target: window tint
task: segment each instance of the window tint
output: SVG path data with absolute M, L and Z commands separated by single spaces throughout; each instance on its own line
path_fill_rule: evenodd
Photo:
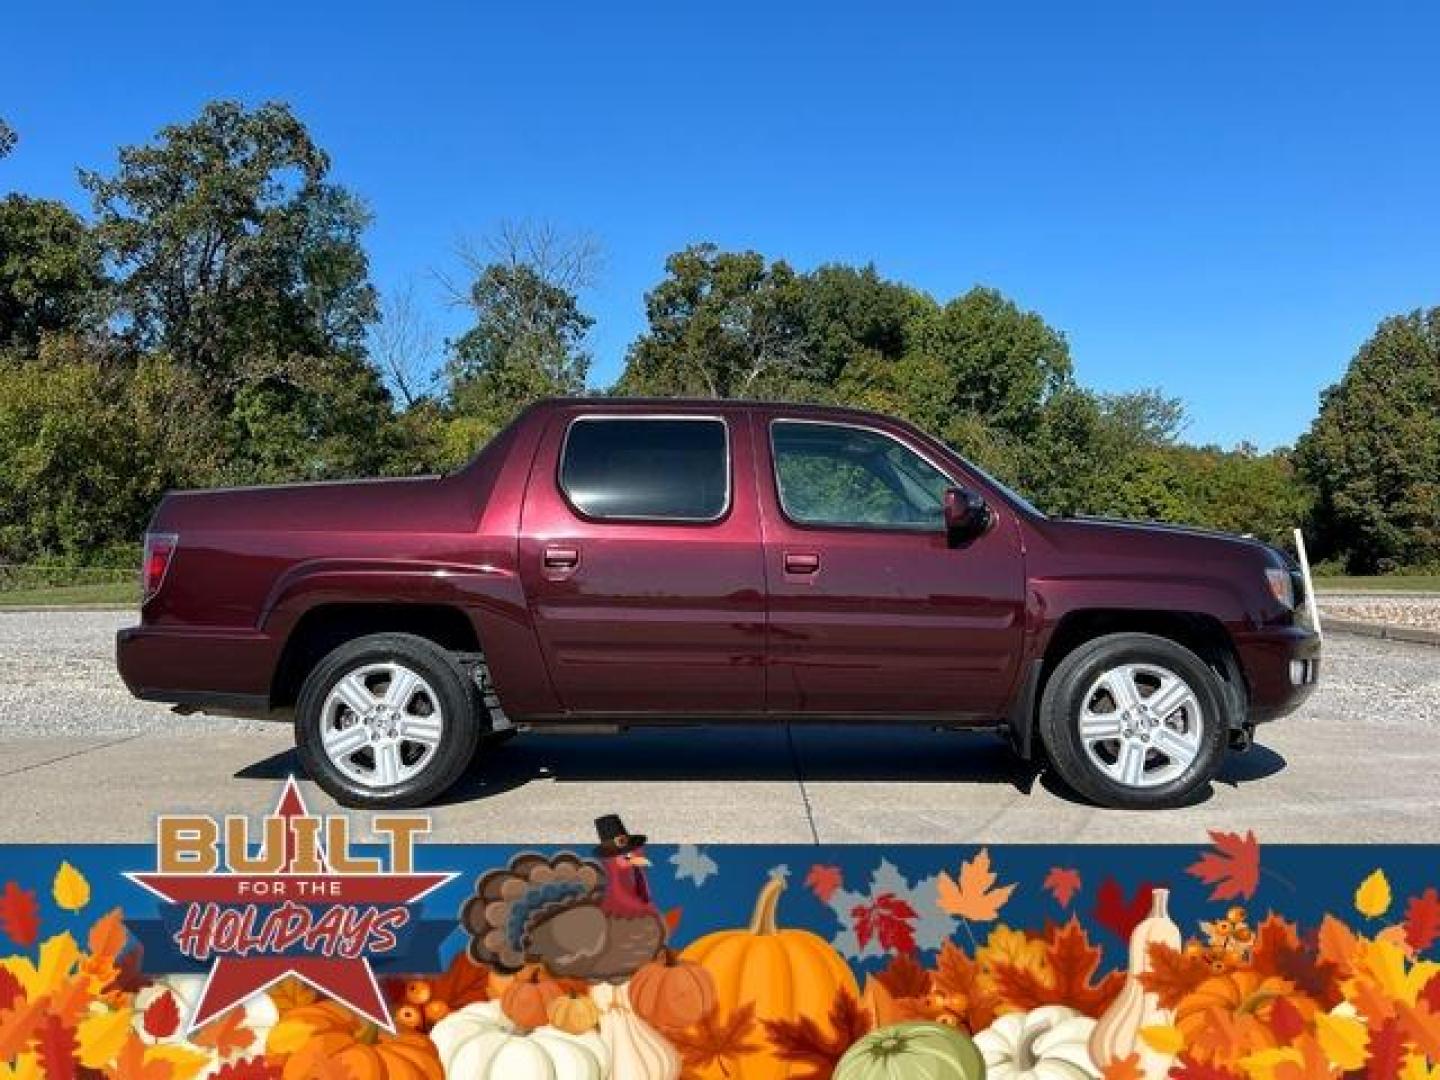
M 728 505 L 729 488 L 727 431 L 723 421 L 711 419 L 580 418 L 568 430 L 560 472 L 560 485 L 572 504 L 587 516 L 604 519 L 653 519 L 699 521 L 713 520 L 723 515 Z
M 786 514 L 797 523 L 812 524 L 938 529 L 943 527 L 943 493 L 952 482 L 918 455 L 890 437 L 872 431 L 833 424 L 777 422 L 772 426 L 772 447 L 781 502 Z

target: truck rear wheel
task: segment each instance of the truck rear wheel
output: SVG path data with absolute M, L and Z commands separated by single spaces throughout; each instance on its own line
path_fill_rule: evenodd
M 310 777 L 342 805 L 367 808 L 416 807 L 430 803 L 455 784 L 468 767 L 479 744 L 476 690 L 459 665 L 443 650 L 425 638 L 406 634 L 378 634 L 357 638 L 338 647 L 317 664 L 303 683 L 297 703 L 295 725 L 299 756 Z
M 1048 756 L 1062 780 L 1078 793 L 1104 806 L 1135 809 L 1160 808 L 1181 804 L 1217 775 L 1228 747 L 1229 719 L 1225 705 L 1228 699 L 1217 675 L 1198 655 L 1169 639 L 1143 633 L 1118 633 L 1088 641 L 1063 658 L 1046 683 L 1038 725 Z

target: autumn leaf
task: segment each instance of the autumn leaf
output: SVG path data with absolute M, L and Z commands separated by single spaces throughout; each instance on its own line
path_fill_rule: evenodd
M 1183 998 L 1197 988 L 1214 974 L 1209 959 L 1203 954 L 1189 954 L 1171 947 L 1163 942 L 1152 942 L 1148 948 L 1149 969 L 1140 973 L 1139 978 L 1144 989 L 1155 994 L 1161 1007 L 1174 1010 Z
M 173 1080 L 173 1066 L 168 1062 L 147 1057 L 150 1049 L 142 1042 L 137 1034 L 131 1031 L 116 1060 L 114 1069 L 107 1071 L 112 1080 Z
M 805 883 L 822 903 L 828 904 L 834 894 L 843 884 L 843 874 L 839 867 L 818 864 L 812 866 L 805 879 Z
M 1349 970 L 1354 964 L 1359 948 L 1359 940 L 1355 934 L 1345 923 L 1331 915 L 1327 914 L 1322 921 L 1318 934 L 1319 956 L 1324 961 L 1330 963 L 1343 970 Z
M 135 994 L 154 983 L 142 970 L 144 952 L 142 947 L 137 943 L 127 950 L 119 957 L 114 976 L 104 989 L 105 994 Z
M 900 999 L 922 997 L 929 993 L 931 985 L 931 977 L 922 965 L 911 954 L 903 953 L 895 956 L 885 970 L 879 973 L 876 978 L 893 997 Z
M 987 848 L 982 848 L 973 860 L 963 862 L 957 879 L 942 871 L 937 878 L 937 892 L 938 906 L 948 914 L 971 921 L 986 922 L 995 920 L 1015 889 L 1015 884 L 996 887 L 997 876 L 991 869 L 990 856 Z
M 1387 912 L 1392 902 L 1392 892 L 1387 878 L 1382 870 L 1376 869 L 1361 884 L 1356 890 L 1354 901 L 1357 911 L 1369 918 L 1377 918 Z
M 1285 1043 L 1291 1042 L 1307 1029 L 1306 1019 L 1288 996 L 1282 996 L 1273 1000 L 1270 1011 L 1269 1024 L 1272 1031 Z
M 880 947 L 887 952 L 912 953 L 917 950 L 913 924 L 920 916 L 903 898 L 887 892 L 879 895 L 871 905 L 857 904 L 851 912 L 857 940 L 862 950 L 867 947 L 872 939 L 878 940 Z
M 1073 916 L 1064 926 L 1051 927 L 1046 940 L 1047 969 L 1044 974 L 1003 962 L 996 965 L 992 973 L 1000 999 L 1005 1005 L 1026 1011 L 1043 1005 L 1063 1004 L 1091 1016 L 1099 1016 L 1119 992 L 1125 976 L 1122 972 L 1112 971 L 1095 981 L 1103 950 L 1091 944 L 1084 928 Z
M 1127 901 L 1122 887 L 1114 877 L 1108 877 L 1101 885 L 1097 893 L 1094 915 L 1096 922 L 1113 933 L 1123 942 L 1128 943 L 1136 926 L 1149 915 L 1152 905 L 1153 886 L 1143 883 L 1137 888 L 1134 898 Z
M 35 892 L 20 888 L 14 881 L 8 881 L 0 895 L 0 929 L 16 945 L 26 949 L 35 943 L 39 934 L 39 907 Z
M 432 991 L 435 999 L 445 1002 L 453 1013 L 466 1005 L 489 1001 L 490 968 L 476 962 L 466 953 L 462 951 L 453 958 L 447 970 L 434 981 Z M 297 980 L 292 980 L 302 990 L 310 995 L 310 999 L 314 1001 L 314 992 Z
M 1440 1061 L 1440 1016 L 1423 1003 L 1412 1007 L 1400 1001 L 1397 1006 L 1401 1024 L 1410 1040 L 1432 1061 Z
M 1407 905 L 1404 927 L 1406 939 L 1411 948 L 1418 953 L 1428 951 L 1440 935 L 1440 895 L 1434 887 L 1429 887 L 1421 895 L 1411 898 Z
M 52 887 L 52 894 L 57 906 L 63 910 L 70 912 L 78 912 L 89 903 L 91 896 L 91 888 L 86 878 L 67 861 L 62 861 L 54 879 Z
M 181 1018 L 178 1005 L 173 993 L 167 990 L 155 998 L 143 1014 L 142 1023 L 144 1030 L 152 1039 L 160 1040 L 169 1038 L 175 1034 L 179 1028 Z
M 768 1020 L 763 1023 L 772 1046 L 772 1056 L 779 1061 L 808 1067 L 810 1071 L 793 1075 L 796 1080 L 828 1080 L 836 1065 L 849 1047 L 865 1035 L 873 1027 L 870 1015 L 850 992 L 841 990 L 836 996 L 828 1016 L 829 1024 L 824 1028 L 809 1016 L 802 1016 L 797 1020 Z
M 755 1040 L 756 1028 L 753 1003 L 738 1007 L 722 1023 L 713 1009 L 700 1023 L 684 1030 L 667 1028 L 664 1035 L 680 1054 L 687 1070 L 702 1073 L 715 1067 L 723 1074 L 732 1074 L 738 1061 L 763 1049 L 763 1044 Z
M 233 1008 L 217 1019 L 190 1035 L 189 1041 L 198 1046 L 212 1049 L 219 1058 L 224 1059 L 233 1057 L 251 1048 L 256 1039 L 256 1033 L 247 1026 L 247 1017 L 244 1008 Z
M 1344 1071 L 1359 1069 L 1366 1062 L 1369 1039 L 1368 1031 L 1364 1022 L 1358 1019 L 1326 1013 L 1317 1013 L 1314 1019 L 1316 1035 L 1322 1051 L 1331 1063 Z
M 1186 872 L 1212 887 L 1210 899 L 1220 901 L 1237 898 L 1252 898 L 1258 886 L 1260 847 L 1253 831 L 1248 831 L 1244 837 L 1236 833 L 1209 831 L 1213 848 L 1187 868 Z
M 1049 870 L 1043 882 L 1043 886 L 1054 898 L 1062 908 L 1068 908 L 1074 896 L 1082 887 L 1082 878 L 1077 869 L 1054 867 Z
M 54 1015 L 48 1015 L 39 1025 L 35 1034 L 36 1052 L 47 1080 L 76 1080 L 76 1059 L 78 1051 L 74 1030 Z
M 129 1008 L 123 1008 L 112 1011 L 95 1013 L 82 1020 L 78 1028 L 78 1055 L 81 1064 L 88 1068 L 97 1069 L 117 1058 L 131 1033 L 133 1013 Z
M 92 957 L 113 960 L 119 956 L 128 938 L 121 909 L 115 908 L 103 916 L 92 925 L 87 938 L 87 948 Z
M 1102 1080 L 1144 1080 L 1145 1074 L 1140 1065 L 1140 1057 L 1138 1053 L 1132 1053 L 1126 1057 L 1113 1059 L 1102 1068 Z
M 24 996 L 24 989 L 18 978 L 6 968 L 0 967 L 0 1012 L 9 1009 L 20 999 Z
M 1178 1062 L 1171 1069 L 1168 1080 L 1242 1080 L 1241 1074 L 1212 1064 L 1199 1062 L 1182 1053 Z
M 967 1029 L 976 1033 L 989 1026 L 993 1021 L 1000 1003 L 991 980 L 983 977 L 980 964 L 952 942 L 947 941 L 942 945 L 932 977 L 932 989 L 948 999 L 958 999 L 964 1002 Z
M 284 1069 L 281 1063 L 269 1063 L 262 1057 L 255 1057 L 234 1062 L 224 1066 L 211 1075 L 211 1080 L 282 1080 Z
M 0 1015 L 0 1062 L 14 1058 L 26 1048 L 45 1013 L 46 1001 L 21 1001 Z
M 210 1053 L 179 1044 L 160 1044 L 147 1048 L 145 1058 L 147 1063 L 164 1063 L 169 1066 L 169 1076 L 176 1080 L 194 1080 L 211 1062 Z
M 1392 1018 L 1377 1028 L 1372 1026 L 1368 1060 L 1365 1067 L 1365 1080 L 1398 1080 L 1407 1052 L 1405 1035 L 1398 1019 Z
M 1147 1047 L 1158 1054 L 1173 1057 L 1183 1049 L 1185 1040 L 1184 1035 L 1178 1027 L 1171 1025 L 1151 1025 L 1143 1027 L 1139 1030 L 1140 1037 Z
M 268 993 L 278 1012 L 281 1016 L 298 1008 L 315 1003 L 318 997 L 314 989 L 300 979 L 291 976 L 284 979 L 269 989 Z M 441 1000 L 449 1001 L 449 997 L 441 997 Z M 452 972 L 456 965 L 452 964 Z
M 1328 1008 L 1338 1003 L 1342 996 L 1339 987 L 1339 970 L 1333 965 L 1321 959 L 1318 952 L 1306 947 L 1302 942 L 1297 927 L 1273 912 L 1257 927 L 1251 957 L 1251 969 L 1262 975 L 1272 975 L 1288 980 L 1303 992 L 1321 1002 Z

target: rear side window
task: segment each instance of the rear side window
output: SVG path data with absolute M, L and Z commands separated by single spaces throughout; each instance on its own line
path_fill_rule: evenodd
M 716 418 L 638 418 L 582 417 L 573 421 L 567 433 L 560 468 L 560 487 L 573 506 L 587 517 L 605 520 L 713 521 L 724 515 L 729 505 L 729 471 L 728 430 L 724 421 Z

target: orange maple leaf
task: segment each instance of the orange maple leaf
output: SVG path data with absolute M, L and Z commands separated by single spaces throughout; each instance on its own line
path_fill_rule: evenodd
M 191 1041 L 197 1045 L 213 1049 L 221 1059 L 227 1059 L 251 1048 L 255 1042 L 256 1033 L 246 1025 L 247 1017 L 244 1008 L 234 1008 L 191 1035 Z
M 13 1007 L 0 1015 L 0 1061 L 8 1061 L 18 1056 L 26 1047 L 45 1013 L 48 1003 L 46 998 L 33 1002 L 22 1000 Z
M 1160 1005 L 1167 1009 L 1175 1009 L 1184 997 L 1214 975 L 1210 959 L 1204 954 L 1191 954 L 1172 948 L 1163 942 L 1152 942 L 1148 950 L 1149 969 L 1139 974 L 1140 982 L 1146 990 L 1156 995 Z
M 957 880 L 942 870 L 937 881 L 937 903 L 941 909 L 949 914 L 969 920 L 987 922 L 995 920 L 1015 889 L 1015 884 L 996 887 L 997 876 L 991 869 L 988 849 L 983 847 L 973 860 L 963 862 Z
M 1062 908 L 1068 907 L 1074 896 L 1082 887 L 1082 879 L 1079 871 L 1072 868 L 1052 867 L 1043 881 L 1043 886 L 1052 895 Z
M 1395 1002 L 1402 1027 L 1416 1047 L 1432 1060 L 1440 1060 L 1440 1016 L 1423 1003 L 1415 1006 L 1410 1006 L 1403 1002 Z
M 1209 831 L 1214 848 L 1186 869 L 1187 873 L 1214 887 L 1209 898 L 1217 901 L 1237 898 L 1252 898 L 1257 888 L 1260 869 L 1260 850 L 1258 841 L 1253 831 L 1248 831 L 1244 837 L 1236 833 Z
M 1114 1059 L 1104 1066 L 1102 1072 L 1103 1080 L 1144 1080 L 1145 1075 L 1140 1066 L 1140 1057 L 1138 1053 L 1134 1053 L 1126 1057 Z

